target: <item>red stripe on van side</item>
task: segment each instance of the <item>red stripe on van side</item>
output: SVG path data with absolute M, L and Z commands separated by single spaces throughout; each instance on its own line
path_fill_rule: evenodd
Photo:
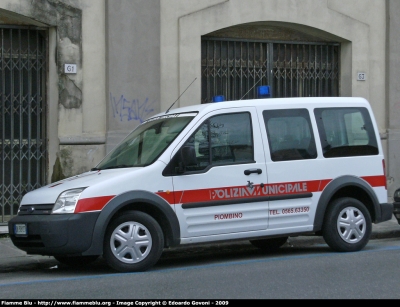
M 262 187 L 259 185 L 254 185 L 253 190 L 246 186 L 241 186 L 223 187 L 208 189 L 189 190 L 170 192 L 168 195 L 165 191 L 156 193 L 171 204 L 177 203 L 178 204 L 182 204 L 198 202 L 204 202 L 212 200 L 231 199 L 246 199 L 254 197 L 266 196 L 289 195 L 322 191 L 331 180 L 315 180 L 313 181 L 290 182 L 280 183 L 275 183 L 267 184 Z
M 324 180 L 320 180 L 320 184 L 318 190 L 316 191 L 323 191 L 328 184 L 333 180 L 329 179 L 326 179 Z
M 262 187 L 259 185 L 254 185 L 253 190 L 245 186 L 219 187 L 220 188 L 178 191 L 166 193 L 167 192 L 158 192 L 157 194 L 166 200 L 169 204 L 185 204 L 199 202 L 205 202 L 213 200 L 245 199 L 263 196 L 273 196 L 292 195 L 305 193 L 322 192 L 333 179 L 326 179 L 322 180 L 292 182 L 276 183 L 267 184 Z M 386 177 L 382 175 L 377 176 L 371 176 L 361 177 L 373 187 L 385 186 Z
M 164 199 L 171 205 L 175 203 L 175 195 L 180 192 L 174 192 L 176 193 L 169 191 L 165 191 L 167 192 L 157 192 L 155 193 Z
M 184 204 L 198 202 L 204 202 L 212 200 L 244 199 L 267 196 L 292 195 L 306 193 L 319 192 L 323 191 L 328 184 L 333 180 L 325 179 L 323 180 L 303 181 L 295 182 L 275 183 L 267 184 L 262 187 L 256 184 L 252 190 L 246 186 L 222 187 L 218 188 L 191 190 L 170 192 L 170 191 L 155 193 L 167 201 L 170 205 L 177 204 Z M 99 211 L 115 196 L 103 196 L 91 198 L 80 199 L 75 209 L 75 213 L 91 211 Z M 384 187 L 386 183 L 386 178 L 383 174 L 376 176 L 367 176 L 361 177 L 373 187 Z
M 380 176 L 366 176 L 361 178 L 363 179 L 369 183 L 372 187 L 386 187 L 386 176 L 382 175 L 378 175 Z
M 87 198 L 78 200 L 74 213 L 78 213 L 92 211 L 99 211 L 103 209 L 104 207 L 114 196 L 103 196 L 99 197 Z

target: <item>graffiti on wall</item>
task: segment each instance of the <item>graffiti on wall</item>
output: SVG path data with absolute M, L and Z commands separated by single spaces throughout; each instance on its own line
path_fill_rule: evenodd
M 150 102 L 147 96 L 144 101 L 141 102 L 139 99 L 135 99 L 131 100 L 127 99 L 122 94 L 119 98 L 114 96 L 110 92 L 110 101 L 112 108 L 114 118 L 118 118 L 121 122 L 124 121 L 139 120 L 141 124 L 145 119 L 147 119 L 152 112 L 154 112 L 154 106 L 153 108 L 155 102 Z

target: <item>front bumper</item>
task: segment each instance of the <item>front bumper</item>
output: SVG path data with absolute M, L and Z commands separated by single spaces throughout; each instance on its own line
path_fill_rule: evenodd
M 394 202 L 393 205 L 393 214 L 397 220 L 400 225 L 400 202 Z
M 20 249 L 25 251 L 29 254 L 52 255 L 80 255 L 91 246 L 94 227 L 100 212 L 91 212 L 89 213 L 53 215 L 23 215 L 14 217 L 8 223 L 10 237 L 14 245 Z M 14 224 L 26 224 L 27 228 L 27 236 L 17 236 L 14 232 Z

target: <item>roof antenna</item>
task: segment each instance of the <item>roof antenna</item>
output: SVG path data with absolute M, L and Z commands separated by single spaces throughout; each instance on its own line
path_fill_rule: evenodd
M 179 96 L 172 104 L 167 110 L 165 113 L 166 115 L 172 107 L 186 91 L 193 83 L 197 78 L 195 78 L 189 85 Z
M 253 85 L 253 87 L 252 87 L 247 91 L 249 92 L 246 92 L 240 100 L 241 100 L 256 86 L 261 80 L 262 82 L 262 77 L 260 80 Z

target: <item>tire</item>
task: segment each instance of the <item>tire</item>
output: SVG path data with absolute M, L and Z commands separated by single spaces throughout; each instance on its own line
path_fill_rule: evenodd
M 82 267 L 87 265 L 93 262 L 98 259 L 99 256 L 95 255 L 97 256 L 70 256 L 72 257 L 64 256 L 54 256 L 55 259 L 61 263 L 72 267 Z
M 270 252 L 278 250 L 281 246 L 287 242 L 288 237 L 280 237 L 276 238 L 262 239 L 250 240 L 251 244 L 256 247 L 263 250 L 264 251 L 268 251 Z
M 358 251 L 364 248 L 370 239 L 372 228 L 372 223 L 369 211 L 367 209 L 364 204 L 353 198 L 345 197 L 334 200 L 329 206 L 325 215 L 324 222 L 322 229 L 322 234 L 325 241 L 333 250 L 340 252 L 351 252 Z
M 111 222 L 107 229 L 104 242 L 104 251 L 103 256 L 109 266 L 118 271 L 123 272 L 135 272 L 144 271 L 152 267 L 159 259 L 162 253 L 164 244 L 164 236 L 161 228 L 154 218 L 145 213 L 137 211 L 128 211 Z

